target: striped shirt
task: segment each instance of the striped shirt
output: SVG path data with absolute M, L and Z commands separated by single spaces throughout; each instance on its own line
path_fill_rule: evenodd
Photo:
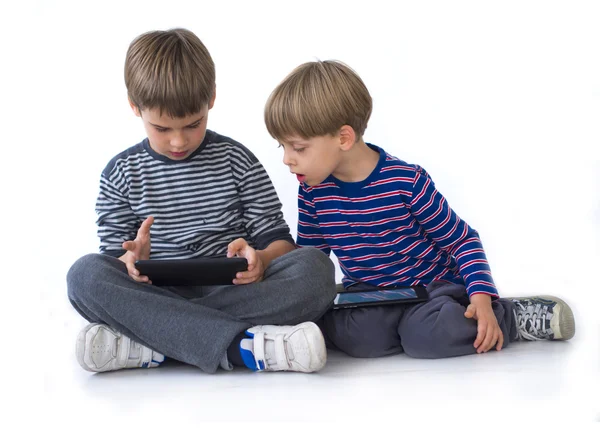
M 299 188 L 298 203 L 299 218 L 297 242 L 299 246 L 314 246 L 329 254 L 332 249 L 339 261 L 345 288 L 360 282 L 382 287 L 392 285 L 401 286 L 426 285 L 438 279 L 465 284 L 469 296 L 480 292 L 494 297 L 498 296 L 478 233 L 456 215 L 445 199 L 436 189 L 431 177 L 421 166 L 408 164 L 388 154 L 379 147 L 369 144 L 372 149 L 379 152 L 380 158 L 376 168 L 364 181 L 355 183 L 343 182 L 330 175 L 322 184 L 311 187 L 302 182 Z
M 273 241 L 284 240 L 294 243 L 282 214 L 280 202 L 268 174 L 254 155 L 240 143 L 207 129 L 204 141 L 197 150 L 184 160 L 175 161 L 154 152 L 147 139 L 114 157 L 101 174 L 99 194 L 96 205 L 98 232 L 100 240 L 100 252 L 118 257 L 123 254 L 122 242 L 134 239 L 143 220 L 149 216 L 154 216 L 155 220 L 151 228 L 151 259 L 184 259 L 202 256 L 225 256 L 229 242 L 242 237 L 255 249 L 264 249 Z

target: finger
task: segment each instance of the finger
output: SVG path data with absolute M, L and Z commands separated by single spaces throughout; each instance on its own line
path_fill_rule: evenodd
M 255 270 L 250 270 L 249 268 L 249 270 L 237 273 L 235 279 L 242 280 L 246 280 L 250 278 L 255 278 L 258 276 L 258 272 L 255 268 Z
M 233 280 L 233 283 L 236 285 L 243 285 L 252 283 L 256 281 L 257 277 L 255 276 L 251 276 L 249 277 L 237 278 Z
M 150 229 L 154 221 L 154 217 L 150 216 L 144 220 L 141 225 L 138 231 L 138 237 L 146 236 L 150 234 Z
M 499 334 L 498 341 L 496 346 L 496 350 L 499 351 L 502 349 L 504 341 L 504 337 L 502 332 L 499 328 Z
M 476 339 L 474 343 L 474 347 L 477 348 L 477 352 L 479 353 L 481 349 L 479 349 L 485 338 L 486 333 L 487 329 L 486 323 L 483 321 L 479 321 L 477 327 L 477 331 L 478 333 Z
M 129 275 L 132 276 L 137 276 L 139 275 L 139 271 L 136 269 L 133 261 L 127 261 L 126 263 L 126 267 Z
M 488 352 L 491 347 L 496 343 L 497 337 L 495 333 L 495 331 L 488 323 L 488 328 L 486 332 L 486 336 L 480 348 L 483 353 Z
M 464 314 L 465 317 L 468 318 L 473 318 L 475 314 L 475 309 L 473 305 L 469 305 L 467 308 L 466 312 Z
M 148 277 L 146 276 L 140 276 L 131 274 L 130 276 L 137 282 L 145 283 L 149 283 L 150 281 Z
M 243 248 L 245 241 L 243 238 L 238 238 L 230 243 L 228 246 L 227 251 L 227 257 L 232 257 L 236 255 Z
M 247 272 L 251 272 L 255 277 L 256 275 L 257 259 L 257 255 L 255 251 L 247 251 L 244 255 L 248 263 Z
M 122 248 L 128 251 L 135 251 L 135 249 L 136 245 L 134 241 L 126 241 L 122 243 Z

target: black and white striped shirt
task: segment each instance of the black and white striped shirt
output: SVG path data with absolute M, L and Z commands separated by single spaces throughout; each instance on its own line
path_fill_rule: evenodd
M 204 141 L 197 150 L 184 160 L 175 161 L 154 152 L 147 139 L 119 154 L 111 160 L 101 175 L 99 195 L 96 206 L 100 252 L 117 257 L 123 254 L 122 242 L 134 239 L 143 220 L 149 216 L 154 216 L 155 220 L 151 228 L 151 259 L 183 259 L 201 256 L 225 256 L 229 242 L 242 237 L 254 248 L 263 249 L 277 239 L 294 243 L 282 214 L 280 201 L 266 171 L 254 155 L 244 145 L 207 129 Z

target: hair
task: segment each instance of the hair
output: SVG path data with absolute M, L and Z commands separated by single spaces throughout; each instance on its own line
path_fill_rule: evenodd
M 212 99 L 215 92 L 215 68 L 214 63 L 207 49 L 197 36 L 189 30 L 178 28 L 165 31 L 153 31 L 142 34 L 132 41 L 127 52 L 124 71 L 125 81 L 129 99 L 139 110 L 158 108 L 161 115 L 165 112 L 172 117 L 181 118 L 200 112 Z
M 372 99 L 364 83 L 355 71 L 340 61 L 329 60 L 304 63 L 292 71 L 272 92 L 265 106 L 264 118 L 268 131 L 273 138 L 280 141 L 296 136 L 306 139 L 326 135 L 335 135 L 343 125 L 351 125 L 357 136 L 357 142 L 363 135 L 372 111 Z

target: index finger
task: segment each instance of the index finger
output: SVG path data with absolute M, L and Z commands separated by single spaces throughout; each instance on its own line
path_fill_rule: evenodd
M 142 223 L 138 231 L 138 233 L 144 234 L 148 234 L 152 225 L 154 220 L 153 216 L 148 216 Z

